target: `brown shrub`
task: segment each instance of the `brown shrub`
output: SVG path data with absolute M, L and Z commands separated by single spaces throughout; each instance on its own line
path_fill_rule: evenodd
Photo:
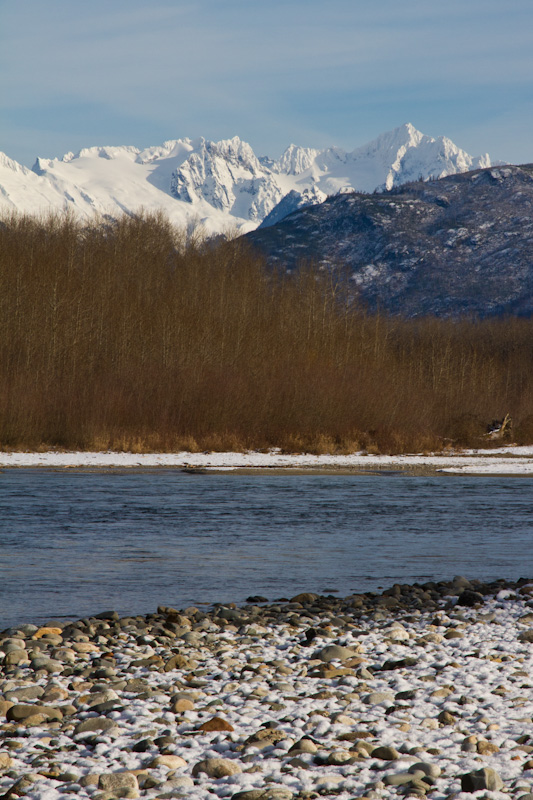
M 522 319 L 453 322 L 435 319 L 406 320 L 367 314 L 355 304 L 342 303 L 342 287 L 334 275 L 325 275 L 309 265 L 292 275 L 270 270 L 240 240 L 213 242 L 175 230 L 160 214 L 81 224 L 68 216 L 33 217 L 13 215 L 0 222 L 0 447 L 9 448 L 121 449 L 136 451 L 216 450 L 279 447 L 288 452 L 418 452 L 438 449 L 444 442 L 464 446 L 486 446 L 486 425 L 508 413 L 516 420 L 515 435 L 520 442 L 533 443 L 533 322 Z

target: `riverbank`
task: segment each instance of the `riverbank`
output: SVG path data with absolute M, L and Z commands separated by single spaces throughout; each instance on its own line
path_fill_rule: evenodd
M 178 468 L 193 471 L 209 470 L 228 471 L 292 470 L 345 473 L 396 471 L 419 475 L 441 473 L 489 475 L 533 475 L 533 446 L 512 446 L 494 449 L 457 451 L 442 453 L 397 455 L 374 455 L 362 452 L 345 455 L 286 454 L 276 450 L 265 452 L 142 453 L 114 452 L 0 452 L 0 468 L 88 468 L 129 469 Z
M 0 633 L 0 650 L 3 654 L 0 682 L 0 791 L 5 798 L 22 795 L 41 800 L 56 800 L 68 796 L 106 800 L 117 797 L 273 800 L 367 797 L 374 800 L 405 795 L 431 798 L 469 797 L 474 789 L 487 789 L 491 798 L 529 795 L 533 783 L 532 698 L 533 580 L 484 584 L 459 578 L 449 582 L 395 586 L 380 594 L 369 593 L 340 598 L 307 593 L 269 605 L 252 596 L 242 607 L 230 604 L 180 610 L 160 607 L 154 615 L 122 618 L 110 611 L 72 623 L 50 621 L 46 626 L 23 625 Z

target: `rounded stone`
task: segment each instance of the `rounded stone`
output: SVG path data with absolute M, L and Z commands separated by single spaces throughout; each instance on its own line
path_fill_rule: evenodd
M 75 652 L 82 655 L 91 653 L 100 652 L 99 647 L 93 643 L 89 642 L 79 641 L 75 641 L 70 644 L 71 649 Z
M 56 660 L 48 658 L 44 656 L 40 656 L 31 660 L 31 666 L 34 671 L 38 671 L 42 670 L 49 673 L 58 673 L 62 672 L 63 668 L 63 664 Z
M 289 753 L 314 753 L 318 752 L 318 746 L 310 739 L 304 737 L 297 742 L 290 748 Z
M 0 752 L 0 769 L 5 770 L 3 769 L 8 769 L 12 766 L 13 762 L 12 758 L 6 753 Z
M 383 705 L 390 706 L 394 704 L 394 696 L 392 693 L 384 692 L 372 692 L 364 697 L 364 701 L 367 705 L 376 706 Z
M 166 661 L 164 665 L 164 671 L 167 672 L 177 669 L 194 669 L 197 663 L 180 654 L 176 654 Z
M 37 715 L 45 717 L 44 719 L 61 721 L 63 717 L 62 713 L 56 708 L 34 704 L 15 704 L 8 709 L 6 716 L 8 721 L 17 722 L 21 722 Z
M 325 647 L 318 651 L 314 656 L 327 663 L 335 660 L 344 661 L 352 657 L 357 655 L 356 651 L 351 648 L 333 644 Z
M 284 787 L 276 786 L 268 787 L 244 791 L 232 795 L 231 800 L 292 800 L 293 794 L 290 790 Z
M 290 602 L 295 603 L 299 603 L 303 605 L 311 604 L 317 599 L 318 595 L 312 593 L 304 592 L 291 598 Z
M 205 759 L 200 761 L 195 764 L 192 770 L 192 775 L 195 777 L 202 773 L 212 778 L 220 778 L 242 773 L 241 767 L 234 761 L 227 759 L 214 757 Z
M 103 690 L 105 691 L 91 693 L 85 700 L 85 705 L 91 708 L 94 706 L 113 700 L 119 699 L 118 694 L 114 690 L 110 689 Z
M 8 711 L 14 704 L 13 702 L 5 700 L 0 700 L 0 716 L 6 716 Z
M 24 639 L 11 637 L 11 638 L 4 639 L 0 645 L 0 649 L 5 653 L 8 653 L 13 650 L 26 649 L 26 642 Z
M 371 751 L 371 757 L 386 761 L 391 761 L 399 759 L 399 754 L 397 750 L 393 747 L 389 746 L 378 746 Z
M 11 701 L 16 700 L 20 701 L 27 700 L 34 700 L 44 696 L 44 688 L 38 685 L 30 685 L 32 686 L 21 687 L 5 692 L 5 699 Z
M 442 725 L 446 726 L 447 725 L 452 725 L 456 722 L 456 718 L 454 714 L 446 710 L 442 710 L 439 714 L 437 718 L 438 722 Z
M 149 767 L 154 768 L 161 766 L 163 766 L 173 770 L 182 768 L 187 766 L 187 762 L 179 756 L 175 755 L 159 755 L 150 762 Z
M 349 762 L 353 757 L 353 753 L 346 750 L 336 750 L 329 754 L 326 760 L 326 764 L 333 766 L 340 766 L 345 764 Z
M 29 663 L 29 659 L 26 650 L 20 649 L 13 649 L 6 653 L 4 660 L 4 664 L 7 666 L 16 666 L 16 665 Z
M 405 641 L 409 640 L 410 636 L 407 630 L 403 626 L 396 624 L 389 628 L 384 632 L 387 639 L 397 642 Z
M 32 634 L 32 639 L 39 639 L 43 637 L 57 637 L 62 638 L 62 629 L 58 627 L 45 626 L 40 628 Z
M 421 772 L 427 776 L 435 779 L 439 777 L 441 773 L 441 768 L 434 764 L 426 762 L 416 762 L 410 766 L 408 771 L 411 773 Z
M 184 698 L 180 698 L 171 703 L 171 710 L 175 713 L 180 713 L 194 709 L 194 703 L 189 699 Z
M 90 732 L 105 732 L 117 727 L 117 723 L 112 720 L 105 717 L 92 717 L 81 722 L 74 728 L 74 735 Z
M 403 772 L 401 773 L 396 773 L 387 775 L 382 779 L 386 786 L 401 786 L 412 783 L 412 782 L 415 777 L 419 777 L 423 775 L 420 771 L 414 774 L 409 772 Z

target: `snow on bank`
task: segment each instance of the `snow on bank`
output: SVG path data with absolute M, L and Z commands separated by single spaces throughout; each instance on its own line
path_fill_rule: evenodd
M 451 473 L 492 475 L 490 474 L 527 475 L 533 474 L 533 446 L 501 448 L 494 450 L 464 451 L 460 453 L 420 455 L 367 455 L 360 452 L 348 455 L 283 454 L 275 450 L 267 452 L 221 453 L 207 452 L 194 454 L 189 452 L 140 454 L 116 452 L 45 452 L 41 453 L 7 452 L 0 453 L 0 467 L 89 468 L 200 468 L 221 470 L 282 468 L 303 469 L 411 469 L 426 468 Z

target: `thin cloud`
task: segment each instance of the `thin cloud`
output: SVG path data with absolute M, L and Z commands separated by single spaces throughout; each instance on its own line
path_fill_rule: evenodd
M 331 0 L 327 7 L 317 0 L 271 0 L 267 7 L 244 0 L 199 0 L 193 3 L 158 0 L 150 5 L 138 0 L 74 4 L 69 0 L 23 0 L 0 10 L 0 92 L 6 142 L 13 141 L 16 129 L 27 144 L 35 134 L 34 152 L 42 151 L 38 133 L 56 130 L 57 141 L 83 136 L 83 121 L 89 133 L 127 142 L 157 135 L 158 139 L 201 134 L 214 138 L 236 132 L 269 153 L 294 140 L 321 145 L 322 141 L 354 146 L 384 129 L 410 120 L 416 125 L 439 123 L 438 133 L 475 130 L 467 108 L 493 105 L 493 114 L 485 114 L 482 139 L 474 151 L 490 150 L 490 123 L 494 119 L 495 141 L 502 142 L 498 108 L 509 96 L 516 98 L 516 107 L 505 111 L 511 127 L 514 113 L 523 138 L 524 103 L 531 97 L 529 76 L 533 73 L 533 7 L 530 0 L 508 0 L 504 8 L 493 0 L 450 0 L 445 5 L 419 0 L 384 0 L 371 5 L 361 0 Z M 524 143 L 510 137 L 508 159 Z M 40 117 L 31 124 L 31 112 Z

